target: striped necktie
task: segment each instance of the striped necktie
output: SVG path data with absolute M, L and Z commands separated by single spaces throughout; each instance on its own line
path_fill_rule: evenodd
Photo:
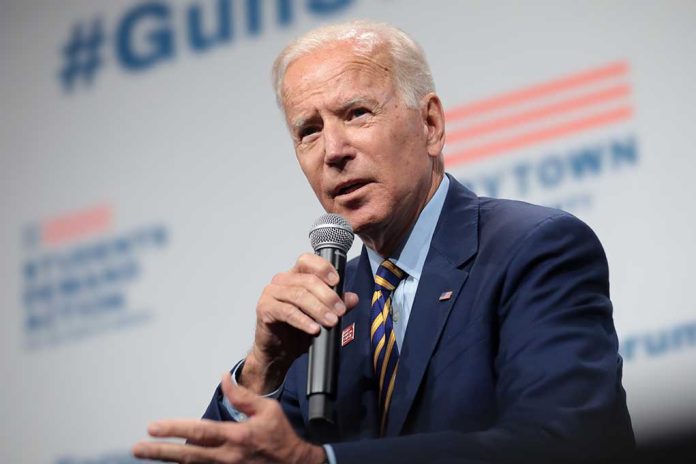
M 397 371 L 399 354 L 393 327 L 391 304 L 392 294 L 402 279 L 406 278 L 407 274 L 387 259 L 378 268 L 375 278 L 375 286 L 370 315 L 372 357 L 375 376 L 378 381 L 381 431 L 384 432 L 386 420 Z

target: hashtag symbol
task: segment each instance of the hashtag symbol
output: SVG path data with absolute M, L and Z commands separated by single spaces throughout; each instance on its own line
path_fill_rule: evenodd
M 79 23 L 74 26 L 68 41 L 64 46 L 62 50 L 64 66 L 60 72 L 60 78 L 62 82 L 64 90 L 69 91 L 73 89 L 75 81 L 81 78 L 85 84 L 91 84 L 97 71 L 102 64 L 102 60 L 100 55 L 102 46 L 104 42 L 104 37 L 101 20 L 97 19 L 91 23 L 91 26 L 88 31 L 84 24 Z

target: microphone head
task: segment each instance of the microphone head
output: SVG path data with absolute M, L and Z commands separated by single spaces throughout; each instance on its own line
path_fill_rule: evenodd
M 345 253 L 351 248 L 354 238 L 352 227 L 342 216 L 335 214 L 328 213 L 319 217 L 313 224 L 309 233 L 310 242 L 315 252 L 323 248 L 331 247 L 339 249 Z

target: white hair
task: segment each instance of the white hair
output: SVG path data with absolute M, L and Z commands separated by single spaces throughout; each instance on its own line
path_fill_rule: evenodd
M 288 67 L 295 60 L 329 44 L 340 42 L 353 42 L 356 51 L 371 52 L 379 45 L 386 45 L 386 50 L 392 61 L 392 75 L 396 88 L 406 105 L 413 108 L 418 108 L 421 98 L 430 92 L 435 91 L 432 75 L 424 53 L 421 47 L 403 31 L 389 24 L 364 20 L 358 20 L 316 28 L 306 33 L 289 44 L 277 57 L 272 68 L 272 78 L 279 107 L 283 108 L 282 84 Z

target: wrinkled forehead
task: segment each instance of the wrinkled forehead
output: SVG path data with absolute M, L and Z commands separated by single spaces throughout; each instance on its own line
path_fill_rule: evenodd
M 361 65 L 366 72 L 379 74 L 387 81 L 394 83 L 394 75 L 391 57 L 385 44 L 376 43 L 357 42 L 353 40 L 331 42 L 294 57 L 287 66 L 282 81 L 281 90 L 282 110 L 287 113 L 288 97 L 296 91 L 301 85 L 312 85 L 312 78 L 322 66 L 333 67 L 338 71 L 342 68 L 351 68 L 360 69 Z M 326 73 L 325 76 L 330 79 L 331 73 Z

